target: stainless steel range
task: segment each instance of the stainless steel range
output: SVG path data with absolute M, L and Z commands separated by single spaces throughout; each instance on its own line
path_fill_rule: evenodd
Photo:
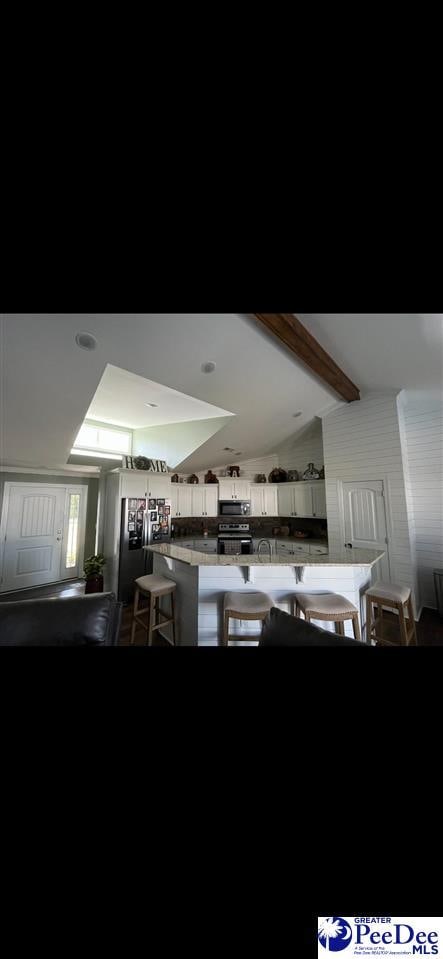
M 249 524 L 241 523 L 228 523 L 219 525 L 218 544 L 218 554 L 223 555 L 249 555 L 253 553 L 252 538 Z

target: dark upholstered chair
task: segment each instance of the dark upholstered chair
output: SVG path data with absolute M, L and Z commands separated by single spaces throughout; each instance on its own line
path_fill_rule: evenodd
M 366 647 L 365 643 L 321 629 L 306 621 L 292 616 L 278 609 L 273 607 L 264 622 L 263 633 L 259 645 L 260 647 L 297 646 L 355 646 Z
M 0 646 L 112 646 L 117 644 L 120 631 L 122 604 L 117 602 L 114 593 L 103 593 L 77 597 L 55 598 L 46 598 L 16 602 L 0 602 Z

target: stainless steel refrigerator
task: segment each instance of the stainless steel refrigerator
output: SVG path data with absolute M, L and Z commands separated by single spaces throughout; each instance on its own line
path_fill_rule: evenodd
M 126 604 L 133 602 L 135 588 L 134 583 L 137 578 L 152 573 L 153 555 L 143 548 L 148 545 L 171 542 L 171 501 L 167 499 L 126 498 L 121 501 L 121 525 L 118 594 L 118 600 Z

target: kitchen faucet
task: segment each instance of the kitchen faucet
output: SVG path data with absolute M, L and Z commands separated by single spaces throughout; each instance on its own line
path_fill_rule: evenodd
M 257 555 L 260 556 L 260 551 L 262 546 L 265 545 L 267 546 L 269 553 L 269 558 L 271 558 L 272 554 L 272 548 L 270 543 L 269 540 L 265 539 L 261 539 L 258 544 L 257 551 Z

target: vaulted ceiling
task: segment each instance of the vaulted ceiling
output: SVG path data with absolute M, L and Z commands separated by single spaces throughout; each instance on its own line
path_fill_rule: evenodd
M 15 314 L 2 317 L 2 406 L 0 452 L 2 465 L 42 467 L 60 467 L 66 465 L 75 438 L 93 400 L 108 363 L 234 414 L 223 428 L 183 462 L 183 468 L 196 470 L 221 465 L 229 459 L 224 448 L 229 447 L 242 454 L 241 459 L 268 453 L 326 409 L 336 403 L 337 396 L 250 317 L 242 314 Z M 434 314 L 297 315 L 360 390 L 418 388 L 441 384 L 443 354 L 442 317 Z M 74 338 L 79 331 L 88 331 L 97 338 L 97 348 L 91 352 L 79 349 Z M 202 373 L 202 365 L 210 360 L 217 364 L 213 373 Z M 293 414 L 301 410 L 303 415 L 295 420 Z

